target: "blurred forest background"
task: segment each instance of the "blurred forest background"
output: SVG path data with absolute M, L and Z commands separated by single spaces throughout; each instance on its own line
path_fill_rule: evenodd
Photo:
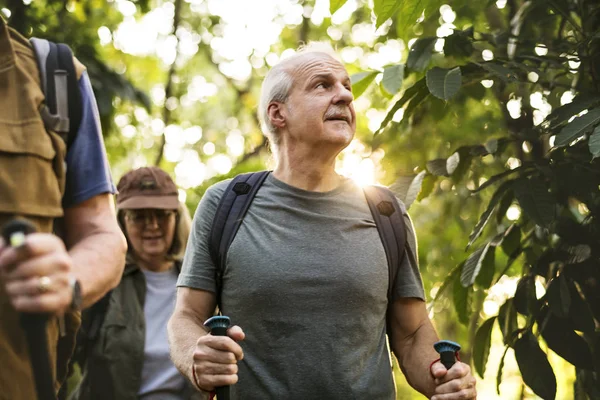
M 481 399 L 600 399 L 600 226 L 600 124 L 600 6 L 598 0 L 252 0 L 0 0 L 0 11 L 12 26 L 27 36 L 38 36 L 69 44 L 88 69 L 100 109 L 104 137 L 115 181 L 130 168 L 156 164 L 171 172 L 180 188 L 180 196 L 192 213 L 208 185 L 241 172 L 269 168 L 273 162 L 256 116 L 260 84 L 268 68 L 309 41 L 325 41 L 335 47 L 352 76 L 358 121 L 356 138 L 339 159 L 338 171 L 364 184 L 375 182 L 391 186 L 410 208 L 419 238 L 419 255 L 429 307 L 440 336 L 463 344 L 462 359 L 472 364 Z M 422 399 L 410 389 L 396 366 L 399 399 Z

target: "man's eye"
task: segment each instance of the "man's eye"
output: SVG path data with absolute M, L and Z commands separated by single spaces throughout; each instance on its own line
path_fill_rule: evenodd
M 316 86 L 316 88 L 326 88 L 327 85 L 323 82 L 319 83 Z

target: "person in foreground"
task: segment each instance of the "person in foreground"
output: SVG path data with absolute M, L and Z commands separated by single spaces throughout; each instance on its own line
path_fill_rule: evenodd
M 78 400 L 104 399 L 183 400 L 191 399 L 197 393 L 190 384 L 177 370 L 169 358 L 166 324 L 174 308 L 176 295 L 176 283 L 190 229 L 191 219 L 184 205 L 179 203 L 177 187 L 168 174 L 158 167 L 144 167 L 130 171 L 123 176 L 118 184 L 117 207 L 117 218 L 129 245 L 124 273 L 120 284 L 97 305 L 83 314 L 83 329 L 80 336 L 80 350 L 78 360 L 81 364 L 83 378 L 71 398 Z M 92 334 L 89 329 L 96 329 L 98 333 Z
M 208 392 L 219 386 L 232 385 L 232 399 L 395 399 L 395 389 L 386 336 L 408 381 L 416 390 L 435 400 L 476 399 L 475 380 L 468 365 L 458 361 L 449 371 L 437 360 L 438 356 L 433 347 L 438 338 L 426 311 L 422 283 L 417 263 L 416 239 L 410 219 L 405 215 L 408 238 L 406 252 L 393 287 L 393 304 L 388 306 L 388 267 L 385 252 L 362 189 L 349 180 L 338 175 L 334 169 L 336 157 L 353 139 L 356 125 L 350 79 L 343 65 L 328 53 L 307 48 L 277 65 L 267 74 L 262 87 L 260 115 L 278 163 L 257 193 L 229 250 L 219 293 L 207 242 L 216 206 L 229 182 L 221 182 L 209 188 L 198 207 L 178 284 L 177 305 L 168 327 L 172 359 L 179 370 L 201 390 Z M 229 329 L 227 337 L 210 336 L 201 324 L 214 313 L 218 293 L 222 312 L 238 325 Z
M 8 26 L 0 16 L 0 149 L 0 227 L 17 217 L 27 219 L 38 231 L 28 236 L 22 245 L 14 248 L 0 238 L 0 357 L 3 365 L 0 369 L 0 399 L 27 400 L 36 398 L 33 373 L 24 332 L 19 321 L 19 313 L 42 313 L 50 316 L 47 326 L 48 352 L 54 389 L 58 389 L 66 374 L 80 319 L 80 310 L 90 306 L 119 283 L 125 257 L 126 243 L 116 221 L 112 197 L 115 192 L 103 143 L 97 107 L 90 81 L 84 66 L 74 59 L 82 105 L 81 123 L 69 148 L 56 132 L 46 130 L 40 112 L 44 97 L 34 51 L 29 41 Z M 62 237 L 53 234 L 53 227 L 59 218 Z

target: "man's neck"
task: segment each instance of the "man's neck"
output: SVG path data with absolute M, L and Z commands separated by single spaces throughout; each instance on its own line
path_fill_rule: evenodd
M 281 181 L 291 186 L 308 191 L 325 192 L 333 190 L 339 186 L 344 179 L 335 172 L 335 156 L 328 159 L 320 159 L 312 157 L 307 154 L 302 155 L 289 153 L 279 152 L 278 157 L 278 164 L 273 173 L 274 176 Z

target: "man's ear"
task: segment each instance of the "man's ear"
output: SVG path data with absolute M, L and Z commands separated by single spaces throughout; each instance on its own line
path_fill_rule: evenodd
M 276 102 L 273 102 L 268 105 L 267 112 L 268 117 L 272 125 L 277 128 L 283 128 L 286 122 L 285 115 L 284 104 Z

